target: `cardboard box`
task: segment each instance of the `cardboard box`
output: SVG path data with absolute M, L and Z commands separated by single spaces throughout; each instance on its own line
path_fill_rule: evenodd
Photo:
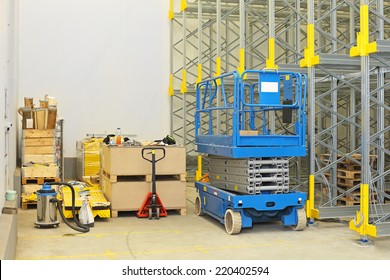
M 104 176 L 101 179 L 101 188 L 107 199 L 111 204 L 112 211 L 138 211 L 147 195 L 151 190 L 151 184 L 144 181 L 126 181 L 112 182 Z M 162 180 L 164 181 L 157 181 L 156 186 L 157 192 L 164 206 L 169 210 L 186 208 L 186 182 L 178 181 Z
M 125 176 L 146 175 L 152 173 L 152 163 L 142 158 L 142 148 L 151 148 L 148 146 L 144 147 L 124 146 L 108 146 L 102 143 L 101 147 L 102 151 L 101 156 L 102 169 L 107 173 L 120 176 Z M 186 174 L 186 154 L 185 147 L 179 146 L 165 146 L 164 148 L 166 152 L 165 158 L 156 163 L 156 175 L 161 175 Z M 145 157 L 151 159 L 150 151 L 145 151 Z M 156 159 L 163 155 L 161 151 L 156 151 Z

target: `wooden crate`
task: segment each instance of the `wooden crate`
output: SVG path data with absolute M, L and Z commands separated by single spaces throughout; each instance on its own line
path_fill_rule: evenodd
M 55 163 L 56 161 L 55 155 L 52 153 L 50 154 L 25 154 L 24 157 L 24 163 L 32 162 L 36 163 L 51 164 Z
M 43 187 L 41 186 L 43 185 L 35 184 L 25 184 L 27 185 L 22 185 L 22 193 L 26 194 L 30 194 L 34 193 Z
M 101 147 L 102 151 L 101 158 L 102 169 L 108 174 L 121 176 L 144 175 L 151 174 L 152 166 L 150 162 L 142 158 L 142 149 L 147 147 L 121 146 L 108 146 L 102 143 Z M 161 175 L 186 174 L 186 154 L 185 147 L 179 146 L 166 146 L 165 149 L 166 153 L 165 158 L 156 163 L 156 175 Z M 160 151 L 156 151 L 156 158 L 160 157 L 161 153 Z
M 22 166 L 21 170 L 22 172 L 22 177 L 34 178 L 43 177 L 59 177 L 59 169 L 57 165 L 53 164 L 49 166 L 42 165 L 28 166 Z
M 23 131 L 25 140 L 26 139 L 37 138 L 54 138 L 54 130 L 52 129 L 28 129 L 30 130 L 25 130 Z
M 54 129 L 41 129 L 43 130 L 35 129 L 24 129 L 22 137 L 22 163 L 32 162 L 37 163 L 51 163 L 55 162 L 55 148 Z
M 111 207 L 113 214 L 112 216 L 115 217 L 118 211 L 137 211 L 141 206 L 147 194 L 151 191 L 151 183 L 141 180 L 111 182 L 108 178 L 102 175 L 101 182 L 101 188 L 107 199 L 111 203 Z M 157 193 L 162 201 L 163 205 L 169 210 L 178 210 L 186 208 L 186 183 L 179 180 L 161 180 L 156 182 Z

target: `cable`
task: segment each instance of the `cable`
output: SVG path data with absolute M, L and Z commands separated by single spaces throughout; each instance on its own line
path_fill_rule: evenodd
M 46 185 L 51 185 L 66 186 L 70 188 L 71 189 L 72 197 L 72 212 L 73 220 L 77 226 L 75 226 L 68 222 L 68 221 L 65 217 L 63 212 L 62 201 L 61 201 L 56 198 L 51 199 L 56 202 L 58 210 L 64 222 L 71 228 L 77 231 L 84 233 L 89 232 L 90 230 L 89 226 L 86 226 L 80 223 L 76 216 L 75 209 L 75 192 L 73 187 L 71 184 L 63 182 L 48 182 L 50 183 L 46 183 Z
M 288 130 L 283 123 L 280 118 L 276 111 L 275 110 L 275 114 L 280 124 L 285 131 L 287 133 L 291 135 L 296 135 L 296 133 L 294 133 Z

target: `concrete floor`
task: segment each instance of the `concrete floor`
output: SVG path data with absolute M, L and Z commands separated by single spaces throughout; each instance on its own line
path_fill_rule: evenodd
M 238 235 L 231 236 L 226 233 L 223 225 L 210 217 L 206 216 L 199 217 L 194 214 L 194 206 L 195 190 L 190 183 L 187 188 L 187 216 L 182 216 L 175 212 L 169 212 L 168 217 L 157 220 L 139 219 L 132 213 L 120 212 L 119 217 L 107 219 L 96 219 L 94 227 L 87 233 L 80 233 L 71 229 L 58 217 L 61 223 L 58 228 L 50 229 L 40 229 L 33 227 L 36 220 L 36 209 L 23 210 L 19 209 L 18 216 L 18 242 L 16 256 L 16 260 L 174 260 L 324 260 L 390 260 L 390 238 L 382 238 L 374 239 L 374 245 L 363 247 L 356 244 L 360 236 L 355 232 L 351 231 L 345 223 L 336 221 L 330 222 L 318 221 L 316 227 L 307 227 L 303 232 L 296 232 L 283 226 L 279 223 L 256 224 L 252 229 L 245 229 Z

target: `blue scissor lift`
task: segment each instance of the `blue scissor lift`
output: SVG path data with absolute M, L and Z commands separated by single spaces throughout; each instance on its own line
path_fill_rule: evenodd
M 198 153 L 206 154 L 209 162 L 208 181 L 200 180 L 195 183 L 197 194 L 195 201 L 195 211 L 197 215 L 208 214 L 223 223 L 228 234 L 238 234 L 242 228 L 252 227 L 253 223 L 273 221 L 281 221 L 284 226 L 290 226 L 295 230 L 303 230 L 306 226 L 306 215 L 304 207 L 307 193 L 290 190 L 288 172 L 288 157 L 306 156 L 306 116 L 305 112 L 307 79 L 305 75 L 297 73 L 255 70 L 246 70 L 240 75 L 234 71 L 198 83 L 196 91 L 195 138 Z M 279 129 L 275 129 L 275 121 L 280 122 Z

